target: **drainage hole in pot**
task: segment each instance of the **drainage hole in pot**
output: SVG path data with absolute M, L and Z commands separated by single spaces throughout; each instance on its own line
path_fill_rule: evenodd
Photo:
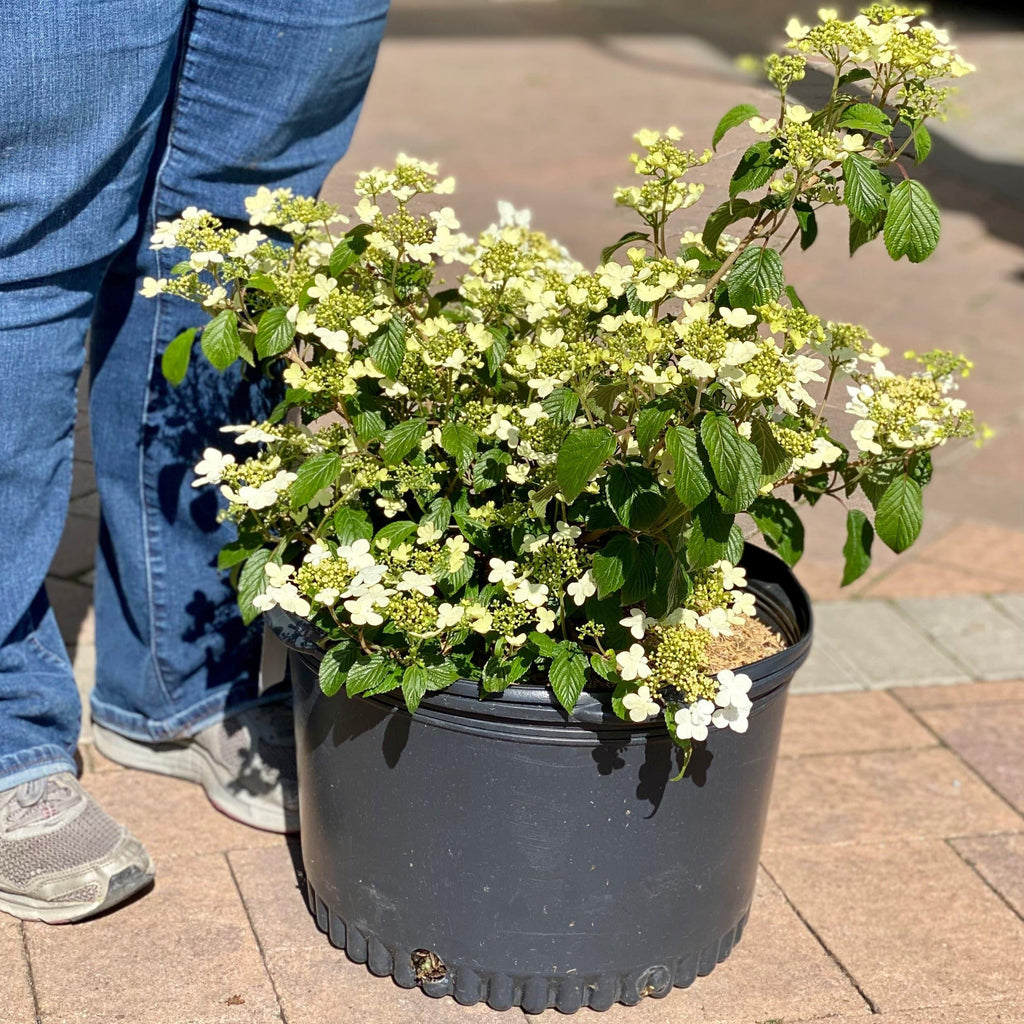
M 411 955 L 411 965 L 419 982 L 432 982 L 439 981 L 445 978 L 448 972 L 444 962 L 434 952 L 424 949 L 415 949 Z

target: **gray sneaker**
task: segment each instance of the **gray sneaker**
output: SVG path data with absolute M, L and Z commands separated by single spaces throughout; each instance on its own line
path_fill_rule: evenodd
M 147 885 L 153 879 L 153 866 L 143 845 L 101 809 L 70 772 L 62 772 L 0 792 L 0 909 L 21 919 L 55 924 L 76 921 L 117 905 Z
M 94 722 L 93 731 L 96 749 L 105 757 L 124 766 L 176 777 L 201 784 L 213 806 L 246 825 L 278 833 L 298 832 L 299 825 L 294 733 L 291 703 L 277 702 L 245 710 L 186 739 L 166 742 L 147 743 L 130 739 Z

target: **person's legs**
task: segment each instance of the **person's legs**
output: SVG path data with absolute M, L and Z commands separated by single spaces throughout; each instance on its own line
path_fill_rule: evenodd
M 144 219 L 133 242 L 107 272 L 93 324 L 91 420 L 103 520 L 97 575 L 97 683 L 91 706 L 99 727 L 148 743 L 192 736 L 255 701 L 260 630 L 242 626 L 231 588 L 216 567 L 216 554 L 230 533 L 217 523 L 216 495 L 191 488 L 192 468 L 205 446 L 224 444 L 219 426 L 248 421 L 260 412 L 261 396 L 231 373 L 219 375 L 197 358 L 181 386 L 172 389 L 162 377 L 159 360 L 166 345 L 182 328 L 200 325 L 195 307 L 166 294 L 150 300 L 137 295 L 144 276 L 166 277 L 181 253 L 148 248 L 157 221 L 175 218 L 187 206 L 203 207 L 228 222 L 246 220 L 244 198 L 263 185 L 314 194 L 348 145 L 375 60 L 387 5 L 386 0 L 312 0 L 292 6 L 275 0 L 202 0 L 193 7 L 160 152 L 147 179 Z
M 140 193 L 170 82 L 185 0 L 128 0 L 99 4 L 92 0 L 26 0 L 0 7 L 0 113 L 0 520 L 0 563 L 4 570 L 0 618 L 0 791 L 58 772 L 74 770 L 73 754 L 78 738 L 80 707 L 70 665 L 42 585 L 61 535 L 69 498 L 76 384 L 83 357 L 83 340 L 100 282 L 112 256 L 136 234 Z
M 124 0 L 99 4 L 92 0 L 29 0 L 0 8 L 0 138 L 0 520 L 0 562 L 5 568 L 0 608 L 0 908 L 19 917 L 55 922 L 80 919 L 124 900 L 151 880 L 152 864 L 140 843 L 104 813 L 76 781 L 73 754 L 78 741 L 80 708 L 72 670 L 42 584 L 61 535 L 69 497 L 76 383 L 83 358 L 83 340 L 99 286 L 109 262 L 136 232 L 140 196 L 177 50 L 185 0 Z

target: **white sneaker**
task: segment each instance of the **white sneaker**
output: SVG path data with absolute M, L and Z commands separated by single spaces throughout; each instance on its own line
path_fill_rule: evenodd
M 93 733 L 96 749 L 108 759 L 125 766 L 179 778 L 201 784 L 214 807 L 231 817 L 250 826 L 282 834 L 299 831 L 295 745 L 291 704 L 283 701 L 250 708 L 208 728 L 190 738 L 175 741 L 148 743 L 130 739 L 94 722 Z
M 0 909 L 21 919 L 57 924 L 80 920 L 117 905 L 153 881 L 153 865 L 143 845 L 101 809 L 70 772 L 65 772 L 38 779 L 0 792 Z

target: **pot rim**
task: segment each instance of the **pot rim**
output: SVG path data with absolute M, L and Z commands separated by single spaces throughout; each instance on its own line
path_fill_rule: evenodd
M 562 726 L 570 722 L 631 733 L 664 732 L 660 717 L 645 723 L 626 723 L 613 713 L 610 690 L 583 691 L 571 713 L 566 713 L 547 684 L 517 682 L 499 693 L 481 694 L 478 681 L 460 678 L 443 690 L 425 694 L 415 715 L 422 718 L 432 713 L 490 719 L 528 721 L 532 724 Z M 771 552 L 747 543 L 740 564 L 749 571 L 748 589 L 757 595 L 759 615 L 790 642 L 787 648 L 737 669 L 752 677 L 750 696 L 756 706 L 788 683 L 808 656 L 813 632 L 813 616 L 809 597 L 786 563 Z M 323 658 L 322 634 L 310 623 L 274 607 L 267 615 L 269 627 L 284 644 L 311 666 Z M 397 710 L 406 711 L 402 696 L 388 693 L 365 698 Z M 782 600 L 773 590 L 782 591 Z

